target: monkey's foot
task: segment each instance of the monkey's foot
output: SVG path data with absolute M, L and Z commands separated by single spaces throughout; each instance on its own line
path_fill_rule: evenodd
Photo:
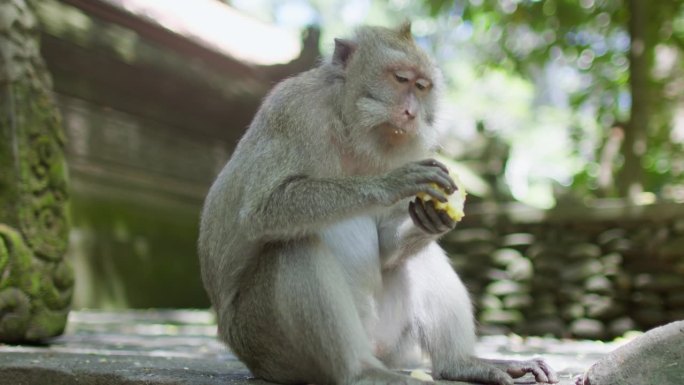
M 511 377 L 516 378 L 520 377 L 528 373 L 532 373 L 534 376 L 536 381 L 542 383 L 557 383 L 559 380 L 554 370 L 542 359 L 534 359 L 532 360 L 523 361 L 507 360 L 482 360 L 485 362 L 495 366 L 509 374 Z
M 440 373 L 435 379 L 454 381 L 459 381 L 472 382 L 480 384 L 501 385 L 514 385 L 513 378 L 503 370 L 496 367 L 490 363 L 481 361 L 476 358 L 467 362 L 462 362 L 454 367 Z
M 365 371 L 351 382 L 350 385 L 425 385 L 431 382 L 426 382 L 401 374 L 386 369 L 374 368 Z

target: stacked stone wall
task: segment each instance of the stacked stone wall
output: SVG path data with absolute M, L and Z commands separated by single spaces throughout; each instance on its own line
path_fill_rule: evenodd
M 478 320 L 485 330 L 492 327 L 499 332 L 511 332 L 528 335 L 609 339 L 621 335 L 628 330 L 644 330 L 676 320 L 684 319 L 684 204 L 661 204 L 646 206 L 632 206 L 614 201 L 605 201 L 590 207 L 565 208 L 547 212 L 519 207 L 494 208 L 483 206 L 468 207 L 470 212 L 456 230 L 443 239 L 442 244 L 450 254 L 457 270 L 473 295 Z

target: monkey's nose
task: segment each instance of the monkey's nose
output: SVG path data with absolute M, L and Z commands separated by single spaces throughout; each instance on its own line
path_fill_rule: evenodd
M 404 112 L 404 117 L 409 120 L 413 120 L 416 116 L 415 111 L 413 111 L 409 109 L 405 109 Z

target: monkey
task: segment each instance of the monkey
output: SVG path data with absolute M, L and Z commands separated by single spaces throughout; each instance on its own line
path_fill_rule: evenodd
M 438 107 L 445 84 L 439 68 L 412 38 L 409 22 L 397 28 L 359 26 L 352 37 L 335 39 L 333 56 L 316 67 L 278 83 L 264 99 L 247 130 L 207 194 L 201 214 L 198 247 L 202 280 L 217 315 L 218 335 L 257 378 L 283 384 L 423 384 L 418 380 L 391 369 L 404 366 L 417 348 L 430 359 L 434 379 L 469 381 L 501 385 L 513 385 L 513 379 L 531 372 L 538 382 L 557 383 L 556 373 L 542 360 L 518 361 L 494 361 L 474 357 L 473 349 L 476 338 L 471 301 L 466 289 L 436 241 L 456 226 L 456 222 L 427 203 L 414 199 L 417 193 L 426 193 L 443 203 L 456 187 L 445 166 L 433 158 L 439 142 Z

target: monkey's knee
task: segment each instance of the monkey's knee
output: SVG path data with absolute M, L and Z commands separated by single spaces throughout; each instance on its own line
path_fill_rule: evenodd
M 314 243 L 281 248 L 261 257 L 263 261 L 242 286 L 235 300 L 225 338 L 238 357 L 245 363 L 255 376 L 280 383 L 338 383 L 343 378 L 359 371 L 363 362 L 370 362 L 374 359 L 346 282 L 339 273 L 334 257 Z

